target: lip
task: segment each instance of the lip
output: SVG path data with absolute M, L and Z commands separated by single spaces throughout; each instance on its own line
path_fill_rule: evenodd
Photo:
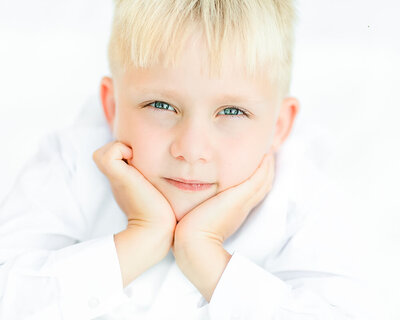
M 172 178 L 168 178 L 170 179 L 181 182 L 189 184 L 213 184 L 213 183 L 197 180 L 187 180 L 182 178 L 174 177 L 170 177 Z
M 165 178 L 167 182 L 168 182 L 173 185 L 182 190 L 193 191 L 200 191 L 208 189 L 214 184 L 212 183 L 206 183 L 196 180 L 185 180 L 183 179 L 175 180 L 179 178 Z M 179 181 L 179 180 L 183 180 L 184 181 Z

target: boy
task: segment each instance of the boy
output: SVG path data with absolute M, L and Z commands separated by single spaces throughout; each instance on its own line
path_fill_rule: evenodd
M 301 245 L 302 212 L 288 198 L 287 170 L 276 154 L 290 132 L 299 108 L 299 102 L 288 95 L 290 80 L 295 12 L 292 1 L 236 1 L 116 0 L 114 21 L 109 47 L 109 59 L 112 76 L 102 78 L 100 93 L 105 122 L 98 125 L 78 125 L 48 137 L 35 158 L 25 169 L 1 206 L 1 319 L 16 319 L 211 319 L 344 319 L 361 316 L 350 297 L 354 297 L 353 281 L 333 267 L 325 268 L 315 257 L 303 255 L 306 250 Z

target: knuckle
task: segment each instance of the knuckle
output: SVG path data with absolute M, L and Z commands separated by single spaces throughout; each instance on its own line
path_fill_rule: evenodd
M 114 150 L 118 150 L 124 147 L 124 144 L 119 141 L 114 141 L 112 144 L 111 148 Z
M 108 162 L 112 160 L 113 158 L 113 156 L 115 152 L 115 151 L 112 147 L 106 150 L 105 151 L 103 157 L 106 162 Z
M 94 153 L 93 151 L 92 158 L 97 165 L 101 164 L 100 163 L 100 158 L 101 160 L 100 154 L 100 150 L 96 150 Z

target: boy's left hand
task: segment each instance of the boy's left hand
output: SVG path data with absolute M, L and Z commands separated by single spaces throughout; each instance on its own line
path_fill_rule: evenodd
M 184 216 L 176 226 L 172 250 L 178 265 L 187 278 L 193 283 L 206 299 L 209 302 L 213 292 L 231 256 L 223 247 L 223 242 L 241 226 L 249 213 L 265 196 L 271 190 L 274 177 L 274 171 L 275 163 L 273 154 L 266 154 L 253 174 L 241 183 L 225 190 L 200 204 Z

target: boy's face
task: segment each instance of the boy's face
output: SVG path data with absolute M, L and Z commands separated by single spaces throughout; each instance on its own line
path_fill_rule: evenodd
M 116 140 L 120 141 L 132 147 L 134 156 L 131 163 L 169 200 L 178 221 L 194 207 L 221 191 L 244 181 L 254 172 L 265 153 L 275 152 L 289 133 L 298 108 L 298 101 L 293 98 L 287 98 L 282 101 L 277 101 L 273 91 L 264 79 L 252 80 L 245 77 L 241 67 L 233 67 L 229 59 L 225 59 L 220 79 L 211 79 L 202 73 L 201 68 L 205 50 L 197 42 L 187 42 L 193 44 L 184 47 L 179 64 L 172 68 L 133 69 L 117 79 L 103 78 L 101 86 L 101 96 L 105 115 Z M 183 190 L 168 182 L 167 178 L 179 178 L 187 180 L 199 180 L 205 183 L 213 183 L 207 190 L 196 191 Z M 247 112 L 248 116 L 243 115 L 242 111 Z

